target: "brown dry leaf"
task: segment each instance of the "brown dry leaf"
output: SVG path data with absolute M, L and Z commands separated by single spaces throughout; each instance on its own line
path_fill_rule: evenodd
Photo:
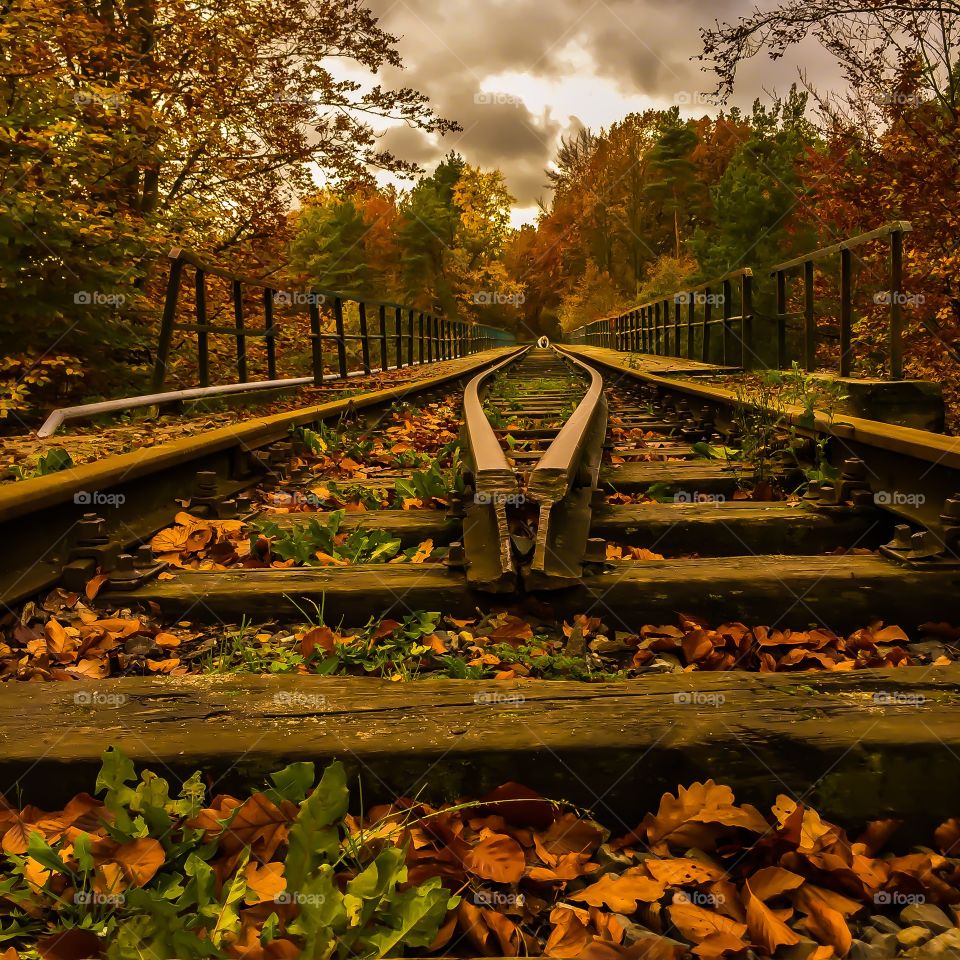
M 849 952 L 852 942 L 852 934 L 842 914 L 829 906 L 820 898 L 812 896 L 805 899 L 805 909 L 807 913 L 806 926 L 811 935 L 822 943 L 832 946 L 837 956 L 844 957 Z
M 274 901 L 278 894 L 286 889 L 286 881 L 284 877 L 284 863 L 272 861 L 262 865 L 252 862 L 248 862 L 244 870 L 244 875 L 247 885 L 247 892 L 245 896 L 245 903 L 252 904 Z
M 956 818 L 950 818 L 939 826 L 934 833 L 934 838 L 937 845 L 941 852 L 946 855 L 950 854 L 955 855 L 960 848 L 960 819 Z
M 42 960 L 88 960 L 100 957 L 101 953 L 102 942 L 96 934 L 89 930 L 84 930 L 78 927 L 74 927 L 39 939 L 35 945 Z
M 630 914 L 636 911 L 638 902 L 652 903 L 662 898 L 667 885 L 646 875 L 642 867 L 630 868 L 618 877 L 607 873 L 596 883 L 577 893 L 569 895 L 569 899 L 595 906 L 605 905 L 614 912 Z
M 644 866 L 654 878 L 670 885 L 688 885 L 721 880 L 727 875 L 723 869 L 692 859 L 679 857 L 674 859 L 661 859 L 649 858 L 644 861 Z
M 164 863 L 166 856 L 163 846 L 157 840 L 148 837 L 135 840 L 117 847 L 110 858 L 123 868 L 125 877 L 130 884 L 136 887 L 144 886 Z
M 221 851 L 229 855 L 238 853 L 245 846 L 250 846 L 254 856 L 265 862 L 272 860 L 280 844 L 286 841 L 289 826 L 298 811 L 295 806 L 284 801 L 281 809 L 262 793 L 255 793 L 241 804 L 232 797 L 217 797 L 212 807 L 203 809 L 188 825 L 207 830 L 206 841 L 220 837 Z M 217 821 L 230 820 L 226 827 Z M 231 819 L 230 812 L 235 811 Z
M 181 639 L 172 633 L 166 632 L 158 632 L 154 638 L 154 642 L 161 648 L 174 648 L 181 645 Z
M 754 895 L 749 880 L 744 883 L 743 896 L 746 908 L 747 925 L 753 942 L 761 946 L 767 954 L 772 955 L 780 945 L 794 945 L 799 942 L 799 936 L 770 910 L 763 901 Z
M 319 626 L 310 629 L 300 638 L 300 651 L 305 656 L 309 656 L 319 647 L 328 653 L 332 653 L 335 649 L 334 633 L 328 626 Z
M 110 675 L 110 665 L 108 659 L 93 659 L 85 658 L 65 668 L 69 674 L 90 679 L 104 679 Z
M 749 944 L 738 937 L 726 932 L 717 932 L 709 935 L 693 948 L 693 953 L 705 960 L 714 960 L 719 957 L 733 953 L 738 953 L 749 948 Z
M 544 956 L 562 958 L 580 957 L 585 948 L 591 943 L 592 936 L 588 929 L 585 912 L 576 911 L 566 906 L 555 906 L 550 914 L 551 933 L 544 948 Z
M 739 940 L 747 932 L 747 925 L 733 920 L 716 912 L 705 909 L 692 902 L 675 902 L 667 908 L 671 921 L 686 938 L 698 944 L 713 934 L 724 933 Z
M 524 875 L 525 859 L 522 847 L 511 837 L 501 834 L 492 833 L 486 830 L 482 833 L 480 842 L 470 849 L 463 859 L 464 868 L 474 875 L 500 883 L 516 883 Z
M 38 828 L 34 825 L 43 812 L 32 806 L 28 806 L 20 813 L 12 812 L 13 822 L 4 834 L 0 846 L 6 854 L 25 854 L 28 847 L 30 833 Z
M 805 878 L 791 871 L 775 866 L 768 866 L 759 870 L 750 876 L 750 883 L 753 894 L 763 902 L 801 886 L 805 882 Z
M 69 662 L 75 659 L 77 650 L 79 646 L 79 638 L 70 635 L 64 627 L 55 618 L 51 618 L 44 626 L 44 631 L 46 638 L 47 652 L 62 662 Z
M 733 792 L 727 786 L 718 786 L 712 779 L 702 783 L 697 782 L 686 788 L 680 786 L 676 797 L 668 793 L 663 795 L 657 814 L 647 816 L 643 821 L 651 844 L 664 840 L 670 843 L 687 847 L 700 845 L 689 842 L 694 837 L 704 844 L 710 845 L 711 832 L 696 828 L 686 829 L 689 824 L 714 824 L 732 827 L 741 827 L 756 833 L 764 833 L 768 828 L 767 822 L 755 808 L 749 805 L 735 806 Z
M 161 660 L 147 660 L 147 667 L 152 672 L 168 674 L 180 666 L 181 662 L 179 658 L 172 658 Z
M 422 564 L 429 558 L 434 548 L 433 539 L 428 539 L 419 544 L 417 550 L 411 557 L 409 562 L 413 564 Z
M 565 854 L 591 852 L 602 844 L 606 836 L 606 831 L 598 824 L 590 820 L 580 818 L 572 813 L 564 813 L 558 817 L 550 827 L 538 839 L 543 848 L 556 858 Z
M 85 585 L 84 592 L 88 600 L 93 601 L 109 578 L 107 574 L 100 573 L 91 578 Z
M 349 560 L 338 558 L 321 550 L 315 551 L 315 556 L 321 566 L 345 566 L 350 565 Z
M 820 887 L 808 882 L 798 892 L 794 902 L 802 912 L 807 912 L 807 902 L 811 899 L 817 899 L 821 901 L 832 909 L 844 915 L 851 915 L 862 909 L 863 905 L 860 901 L 847 897 L 835 891 Z

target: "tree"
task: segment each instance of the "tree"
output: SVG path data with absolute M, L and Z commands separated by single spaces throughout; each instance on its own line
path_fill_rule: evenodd
M 384 32 L 361 0 L 286 0 L 251 4 L 238 0 L 122 0 L 99 4 L 49 0 L 25 0 L 5 7 L 0 24 L 0 186 L 0 285 L 14 292 L 0 321 L 0 332 L 27 350 L 57 345 L 103 356 L 103 343 L 119 346 L 152 342 L 152 329 L 136 326 L 152 315 L 138 312 L 143 292 L 163 296 L 147 284 L 154 259 L 174 245 L 194 246 L 236 268 L 257 267 L 261 250 L 283 233 L 287 211 L 297 197 L 312 193 L 318 169 L 330 180 L 370 182 L 372 168 L 413 176 L 416 166 L 379 149 L 370 118 L 389 117 L 429 131 L 444 132 L 457 126 L 434 115 L 424 97 L 412 89 L 361 88 L 355 81 L 336 80 L 330 65 L 346 61 L 372 73 L 401 64 L 394 37 Z
M 648 161 L 652 181 L 645 186 L 646 194 L 658 204 L 661 212 L 670 218 L 673 225 L 675 258 L 679 259 L 681 255 L 681 219 L 690 219 L 692 214 L 691 205 L 702 191 L 702 186 L 695 176 L 695 165 L 690 157 L 698 143 L 697 135 L 690 125 L 679 122 L 678 110 L 674 108 L 667 116 L 657 141 L 649 152 Z

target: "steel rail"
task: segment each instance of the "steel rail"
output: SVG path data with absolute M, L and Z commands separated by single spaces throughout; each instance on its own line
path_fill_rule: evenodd
M 607 425 L 607 403 L 602 376 L 596 369 L 553 348 L 557 355 L 584 371 L 590 378 L 590 384 L 583 398 L 531 472 L 527 489 L 529 498 L 539 505 L 539 519 L 533 557 L 525 578 L 529 586 L 536 589 L 559 589 L 580 579 L 590 531 L 592 494 L 597 485 Z
M 515 471 L 509 465 L 499 440 L 483 409 L 481 389 L 495 374 L 524 355 L 531 348 L 525 347 L 471 379 L 464 391 L 463 424 L 464 453 L 468 469 L 466 480 L 473 497 L 466 505 L 463 526 L 463 540 L 467 563 L 466 573 L 468 582 L 481 589 L 496 592 L 512 591 L 515 587 L 517 570 L 513 560 L 506 510 L 508 500 L 519 497 L 519 487 Z
M 254 417 L 223 427 L 68 468 L 56 473 L 0 486 L 0 526 L 5 540 L 18 546 L 0 559 L 0 611 L 57 584 L 70 560 L 74 537 L 90 511 L 102 512 L 103 537 L 125 549 L 144 541 L 169 521 L 172 502 L 189 495 L 196 473 L 212 471 L 218 475 L 217 496 L 232 497 L 256 483 L 261 474 L 251 458 L 255 450 L 288 438 L 290 428 L 393 402 L 469 377 L 500 357 L 480 356 L 465 360 L 465 368 L 420 380 L 267 416 Z

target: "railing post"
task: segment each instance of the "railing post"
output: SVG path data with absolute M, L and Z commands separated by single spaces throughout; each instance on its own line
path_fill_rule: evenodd
M 166 369 L 172 337 L 184 261 L 181 255 L 181 251 L 178 249 L 170 252 L 170 268 L 157 352 L 154 369 L 152 390 L 159 393 L 165 379 Z
M 751 369 L 754 364 L 755 357 L 753 303 L 753 280 L 752 273 L 744 273 L 741 278 L 741 366 L 744 370 Z
M 786 318 L 787 304 L 786 275 L 784 271 L 778 271 L 776 275 L 777 301 L 777 369 L 785 369 L 786 363 Z
M 407 351 L 407 366 L 413 366 L 414 321 L 414 311 L 411 307 L 408 311 Z
M 709 285 L 704 292 L 704 309 L 703 330 L 701 354 L 702 362 L 710 363 L 710 339 L 712 315 L 711 291 Z
M 238 279 L 232 282 L 235 323 L 237 332 L 236 342 L 237 365 L 239 382 L 247 383 L 246 339 L 243 333 L 244 329 L 243 298 L 242 285 Z
M 402 331 L 402 308 L 398 305 L 395 309 L 395 339 L 396 361 L 396 367 L 399 371 L 403 366 Z
M 732 315 L 732 282 L 728 279 L 724 279 L 722 283 L 722 354 L 723 364 L 728 365 L 733 353 L 731 341 L 732 327 L 731 319 Z
M 195 274 L 195 314 L 197 326 L 198 373 L 199 383 L 201 387 L 209 386 L 209 359 L 206 304 L 205 291 L 205 271 L 196 267 Z
M 681 356 L 681 342 L 680 333 L 681 311 L 681 304 L 679 298 L 675 297 L 674 302 L 674 354 L 677 358 Z
M 308 307 L 311 331 L 311 345 L 313 377 L 315 386 L 320 386 L 323 382 L 322 340 L 320 310 L 317 295 L 311 290 Z
M 362 301 L 358 301 L 359 319 L 359 326 L 361 341 L 362 366 L 365 374 L 369 375 L 371 371 L 370 364 L 370 355 L 366 311 L 366 304 Z
M 851 374 L 852 362 L 852 255 L 850 250 L 845 248 L 840 251 L 841 262 L 840 269 L 841 302 L 840 325 L 840 377 L 847 377 Z
M 334 299 L 334 314 L 336 330 L 336 337 L 339 378 L 346 379 L 348 371 L 347 366 L 346 347 L 343 312 L 343 306 L 341 297 L 337 296 Z
M 263 291 L 264 325 L 266 342 L 268 377 L 269 381 L 277 379 L 276 366 L 276 350 L 273 311 L 273 297 L 274 291 L 266 286 Z
M 381 363 L 381 372 L 386 373 L 389 365 L 386 316 L 386 306 L 381 304 L 378 309 L 379 332 Z
M 687 305 L 687 317 L 686 330 L 687 350 L 686 355 L 687 359 L 693 359 L 694 337 L 695 305 L 695 298 L 689 297 Z
M 890 314 L 889 346 L 890 380 L 903 380 L 903 321 L 902 298 L 903 274 L 903 231 L 897 230 L 890 235 Z
M 422 310 L 418 314 L 418 357 L 420 365 L 424 365 L 425 359 L 424 328 L 424 315 Z M 429 316 L 427 321 L 429 324 Z
M 811 259 L 804 264 L 804 367 L 807 372 L 814 371 L 816 364 L 816 323 L 814 297 L 814 274 L 815 268 L 814 263 Z

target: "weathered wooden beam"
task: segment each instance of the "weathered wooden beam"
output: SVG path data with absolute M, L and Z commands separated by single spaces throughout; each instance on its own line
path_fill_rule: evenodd
M 462 520 L 448 517 L 444 510 L 372 510 L 363 512 L 347 512 L 343 518 L 340 529 L 343 533 L 355 530 L 385 530 L 400 538 L 406 546 L 431 538 L 436 546 L 447 544 L 460 537 L 462 530 Z M 307 525 L 313 517 L 324 521 L 325 513 L 296 513 L 288 514 L 264 515 L 284 529 Z
M 644 492 L 653 484 L 665 484 L 684 492 L 732 495 L 737 486 L 738 477 L 745 479 L 752 475 L 748 464 L 739 464 L 739 471 L 731 464 L 703 460 L 697 461 L 628 463 L 617 465 L 605 465 L 600 469 L 599 482 L 600 488 L 607 491 L 618 491 L 627 493 Z
M 415 611 L 439 611 L 461 617 L 471 616 L 484 595 L 470 590 L 461 572 L 448 570 L 443 564 L 414 564 L 409 563 L 257 570 L 177 571 L 173 580 L 152 582 L 132 592 L 102 592 L 103 602 L 120 604 L 155 602 L 167 616 L 189 616 L 192 620 L 239 622 L 245 616 L 256 620 L 279 616 L 303 619 L 304 600 L 323 604 L 326 622 L 362 625 L 373 616 L 398 618 Z
M 783 503 L 757 503 L 745 501 L 727 501 L 714 503 L 611 505 L 594 507 L 591 535 L 652 550 L 670 556 L 687 553 L 718 557 L 748 553 L 779 554 L 808 554 L 825 553 L 839 546 L 875 548 L 891 539 L 891 524 L 889 518 L 878 512 L 819 513 L 802 506 Z
M 960 570 L 913 571 L 876 556 L 829 556 L 806 557 L 736 556 L 719 563 L 714 559 L 614 562 L 585 577 L 579 585 L 542 598 L 556 615 L 569 618 L 580 612 L 604 617 L 616 629 L 637 629 L 644 624 L 673 622 L 678 612 L 702 616 L 713 622 L 735 621 L 798 629 L 817 623 L 840 633 L 866 626 L 878 619 L 910 629 L 930 620 L 957 620 Z M 419 610 L 438 611 L 460 617 L 471 616 L 484 595 L 471 590 L 461 573 L 437 564 L 376 564 L 363 566 L 296 568 L 277 570 L 178 571 L 173 580 L 152 582 L 134 591 L 101 593 L 104 603 L 123 604 L 155 602 L 167 616 L 238 622 L 243 618 L 301 617 L 305 600 L 323 604 L 328 623 L 365 624 L 371 615 L 397 617 Z
M 604 617 L 620 629 L 633 629 L 642 624 L 672 622 L 677 611 L 702 616 L 714 623 L 734 621 L 800 629 L 814 623 L 844 634 L 879 620 L 911 630 L 928 621 L 955 621 L 960 610 L 960 569 L 912 571 L 877 556 L 834 555 L 807 557 L 767 556 L 735 556 L 720 562 L 712 558 L 630 562 L 615 562 L 606 571 L 584 579 L 582 585 L 563 594 L 563 609 Z
M 8 684 L 0 701 L 0 787 L 12 797 L 17 789 L 51 808 L 92 785 L 102 751 L 111 744 L 168 779 L 181 779 L 199 767 L 213 778 L 215 792 L 240 788 L 293 761 L 343 761 L 362 784 L 366 805 L 400 795 L 420 795 L 432 801 L 479 795 L 502 782 L 519 779 L 541 792 L 591 808 L 615 830 L 630 830 L 644 812 L 656 809 L 662 792 L 710 777 L 734 787 L 738 800 L 768 806 L 782 792 L 803 799 L 832 820 L 862 826 L 866 820 L 887 814 L 908 820 L 897 842 L 928 842 L 931 828 L 954 813 L 960 781 L 960 666 L 945 667 L 847 673 L 702 673 L 649 676 L 625 683 L 420 681 L 400 684 L 366 678 L 237 676 L 123 679 L 94 683 Z M 43 748 L 37 744 L 37 717 L 43 717 Z

